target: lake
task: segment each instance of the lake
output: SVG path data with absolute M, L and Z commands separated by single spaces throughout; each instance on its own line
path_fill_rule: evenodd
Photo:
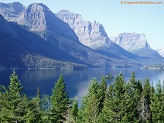
M 68 69 L 64 70 L 44 69 L 16 69 L 16 73 L 18 74 L 19 79 L 24 87 L 23 92 L 24 93 L 31 97 L 35 96 L 37 88 L 40 87 L 41 95 L 51 95 L 52 89 L 53 88 L 55 83 L 61 74 L 62 74 L 66 83 L 66 89 L 68 92 L 70 97 L 72 98 L 76 96 L 77 97 L 79 102 L 81 102 L 82 97 L 84 96 L 86 92 L 91 79 L 96 77 L 98 81 L 100 81 L 103 74 L 105 76 L 110 73 L 114 76 L 119 74 L 121 71 L 126 81 L 130 78 L 132 72 L 135 72 L 137 80 L 138 79 L 143 81 L 146 79 L 144 78 L 149 78 L 150 81 L 154 86 L 159 79 L 162 83 L 164 79 L 164 71 L 162 70 L 151 70 L 131 69 L 114 69 L 96 68 L 91 69 L 89 68 L 84 69 L 80 69 L 76 70 Z M 3 85 L 8 86 L 9 84 L 9 77 L 11 74 L 13 70 L 7 69 L 5 70 L 1 70 L 0 73 L 0 85 Z

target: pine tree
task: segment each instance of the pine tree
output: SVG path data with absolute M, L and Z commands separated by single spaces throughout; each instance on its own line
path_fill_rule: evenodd
M 151 92 L 152 89 L 150 85 L 150 83 L 148 77 L 145 81 L 143 89 L 139 103 L 138 109 L 139 111 L 140 117 L 142 121 L 143 122 L 147 122 L 151 123 L 151 113 L 150 109 L 151 99 L 151 94 L 152 90 Z
M 100 83 L 100 104 L 99 107 L 101 113 L 103 108 L 106 92 L 107 88 L 106 77 L 104 76 L 102 76 Z
M 95 78 L 91 80 L 91 85 L 89 86 L 87 95 L 83 98 L 82 104 L 81 108 L 79 112 L 79 117 L 78 121 L 81 123 L 89 123 L 87 122 L 91 123 L 95 123 L 98 122 L 98 119 L 100 111 L 99 107 L 100 103 L 100 87 L 97 80 Z
M 163 91 L 162 86 L 160 82 L 161 81 L 159 81 L 156 86 L 156 90 L 154 94 L 153 95 L 153 99 L 150 101 L 152 101 L 151 104 L 150 108 L 151 106 L 152 118 L 152 122 L 155 123 L 163 123 L 164 121 L 164 102 L 163 104 L 164 100 L 164 94 L 163 96 L 164 92 L 163 94 L 164 89 Z
M 42 104 L 42 108 L 43 110 L 42 115 L 42 119 L 44 123 L 49 123 L 50 109 L 50 97 L 48 95 L 44 95 L 41 102 Z
M 135 73 L 133 72 L 129 81 L 126 87 L 126 91 L 125 96 L 126 99 L 125 104 L 126 108 L 124 109 L 126 110 L 125 113 L 124 121 L 126 121 L 126 123 L 130 123 L 135 122 L 135 123 L 140 122 L 140 120 L 138 110 L 138 101 L 140 98 L 140 88 L 138 87 L 138 83 L 135 76 Z
M 53 123 L 60 123 L 65 121 L 67 116 L 69 105 L 70 107 L 69 103 L 69 99 L 67 95 L 68 93 L 66 91 L 65 84 L 62 74 L 55 85 L 54 89 L 52 91 L 51 102 L 50 117 L 50 121 Z
M 126 88 L 126 84 L 122 74 L 119 74 L 116 78 L 115 82 L 111 85 L 109 87 L 107 90 L 107 92 L 104 105 L 102 112 L 101 117 L 99 122 L 104 123 L 123 123 L 125 118 L 124 119 L 125 115 L 125 100 L 126 100 L 125 96 Z
M 23 88 L 23 87 L 20 82 L 18 78 L 18 76 L 14 70 L 10 77 L 10 86 L 9 84 L 8 88 L 2 87 L 3 89 L 2 93 L 1 91 L 0 100 L 1 98 L 0 102 L 0 106 L 2 111 L 1 114 L 2 112 L 1 119 L 5 122 L 24 122 L 24 116 L 26 112 L 26 110 L 21 110 L 26 106 L 22 105 L 24 100 L 23 96 L 22 96 L 21 92 Z
M 29 104 L 27 114 L 27 121 L 25 121 L 30 123 L 33 122 L 38 123 L 42 123 L 43 122 L 42 117 L 43 112 L 42 108 L 41 99 L 40 89 L 38 86 L 36 97 L 29 101 Z
M 74 123 L 78 122 L 77 121 L 79 108 L 78 110 L 78 103 L 76 99 L 74 99 L 70 112 L 71 121 Z
M 41 99 L 40 88 L 38 86 L 36 96 L 33 100 L 33 101 L 36 106 L 38 111 L 41 111 L 42 109 Z

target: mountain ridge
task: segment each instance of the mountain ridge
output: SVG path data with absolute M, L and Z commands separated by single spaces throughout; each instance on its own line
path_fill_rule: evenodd
M 112 42 L 105 31 L 104 27 L 100 23 L 96 22 L 83 21 L 81 15 L 76 15 L 77 21 L 77 25 L 79 24 L 83 25 L 80 27 L 72 28 L 69 24 L 58 18 L 56 14 L 55 14 L 45 5 L 41 3 L 35 3 L 28 5 L 30 6 L 25 7 L 21 4 L 17 3 L 23 7 L 17 14 L 15 9 L 10 9 L 9 5 L 14 5 L 10 3 L 6 5 L 6 9 L 3 3 L 3 8 L 1 8 L 2 4 L 1 2 L 0 7 L 0 12 L 6 20 L 10 22 L 9 24 L 12 32 L 6 32 L 7 37 L 10 33 L 14 36 L 12 37 L 15 42 L 14 47 L 18 47 L 21 49 L 17 54 L 19 56 L 21 55 L 21 51 L 25 54 L 33 54 L 29 56 L 34 58 L 30 61 L 30 57 L 23 57 L 25 62 L 29 62 L 34 65 L 33 67 L 39 67 L 42 65 L 46 67 L 50 67 L 49 64 L 56 66 L 59 64 L 59 66 L 65 65 L 63 66 L 88 67 L 138 67 L 142 65 L 141 61 L 144 59 L 138 56 L 128 52 L 121 47 L 116 44 Z M 85 44 L 85 46 L 81 41 L 81 39 L 75 30 L 79 30 L 82 26 L 82 33 L 89 37 L 82 37 L 90 39 L 90 47 Z M 8 38 L 4 41 L 9 42 L 12 40 L 11 38 Z M 39 61 L 34 63 L 30 62 L 37 61 Z M 0 35 L 3 39 L 2 33 Z M 11 48 L 13 46 L 9 43 Z M 41 60 L 35 60 L 39 58 Z M 42 60 L 45 63 L 41 63 Z M 81 22 L 86 22 L 82 24 Z M 19 44 L 17 46 L 15 44 Z
M 151 48 L 146 39 L 146 38 L 145 34 L 131 33 L 122 33 L 117 36 L 118 37 L 111 38 L 111 40 L 126 50 L 143 58 L 145 58 L 145 62 L 146 60 L 150 60 L 151 64 L 159 64 L 164 62 L 163 56 L 162 58 L 156 51 Z M 156 63 L 151 62 L 154 60 L 156 60 Z
M 91 48 L 96 50 L 100 53 L 104 53 L 108 56 L 111 56 L 111 54 L 116 57 L 121 57 L 127 59 L 136 58 L 138 57 L 128 52 L 121 47 L 112 42 L 111 41 L 108 36 L 104 29 L 103 25 L 96 21 L 93 22 L 93 23 L 89 21 L 83 20 L 82 16 L 79 14 L 74 13 L 67 10 L 62 10 L 57 13 L 56 14 L 57 17 L 65 22 L 69 24 L 70 27 L 74 30 L 78 37 L 80 42 L 84 45 L 85 45 Z

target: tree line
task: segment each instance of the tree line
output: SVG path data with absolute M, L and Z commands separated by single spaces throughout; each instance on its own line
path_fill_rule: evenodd
M 147 77 L 144 82 L 139 81 L 141 80 L 136 80 L 135 73 L 132 73 L 131 77 L 127 82 L 121 73 L 113 78 L 111 75 L 107 77 L 103 76 L 102 77 L 100 82 L 95 78 L 92 79 L 87 92 L 83 98 L 82 103 L 79 107 L 76 97 L 75 99 L 70 99 L 66 90 L 66 85 L 64 81 L 62 74 L 55 84 L 54 88 L 52 90 L 52 94 L 50 97 L 48 96 L 41 97 L 39 88 L 38 87 L 36 95 L 34 98 L 30 98 L 26 95 L 22 93 L 23 87 L 20 82 L 18 76 L 14 70 L 10 77 L 10 84 L 8 87 L 0 86 L 0 122 L 3 123 L 164 123 L 164 85 L 162 86 L 161 82 L 158 82 L 155 87 L 151 85 Z M 109 85 L 107 85 L 107 79 L 111 79 L 114 81 Z

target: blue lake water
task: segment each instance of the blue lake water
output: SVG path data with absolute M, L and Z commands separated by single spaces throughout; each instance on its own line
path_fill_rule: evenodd
M 61 74 L 62 74 L 66 83 L 66 90 L 67 90 L 69 94 L 67 95 L 72 98 L 76 96 L 78 99 L 78 101 L 81 101 L 82 97 L 84 96 L 86 92 L 91 79 L 96 77 L 98 81 L 100 81 L 103 74 L 105 76 L 110 73 L 114 76 L 120 74 L 118 73 L 122 72 L 124 77 L 127 82 L 130 77 L 132 72 L 135 72 L 137 80 L 142 80 L 144 83 L 145 78 L 149 78 L 150 81 L 154 86 L 159 79 L 162 83 L 164 79 L 164 71 L 162 70 L 151 70 L 131 69 L 107 69 L 97 68 L 91 69 L 87 68 L 87 69 L 74 70 L 70 69 L 63 70 L 45 69 L 16 69 L 16 73 L 18 74 L 19 79 L 24 87 L 23 92 L 24 93 L 32 97 L 36 95 L 36 91 L 38 87 L 40 87 L 41 93 L 41 95 L 51 95 L 52 89 L 54 87 L 55 83 Z M 9 77 L 11 74 L 13 70 L 6 69 L 8 70 L 1 70 L 0 73 L 0 85 L 3 85 L 8 86 L 9 84 Z

